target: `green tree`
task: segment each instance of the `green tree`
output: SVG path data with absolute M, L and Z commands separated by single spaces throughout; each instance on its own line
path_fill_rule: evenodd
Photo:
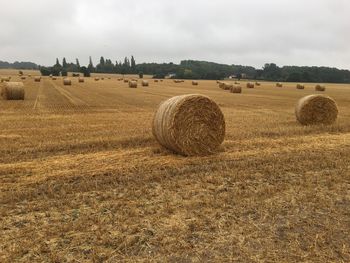
M 65 58 L 63 58 L 62 65 L 62 67 L 66 69 L 67 67 L 67 63 Z
M 131 68 L 131 73 L 136 73 L 136 64 L 135 60 L 133 56 L 131 56 L 131 66 L 130 64 Z
M 94 72 L 94 68 L 91 56 L 89 57 L 89 61 L 88 68 L 89 72 Z
M 79 70 L 80 68 L 80 64 L 78 58 L 76 58 L 76 66 Z

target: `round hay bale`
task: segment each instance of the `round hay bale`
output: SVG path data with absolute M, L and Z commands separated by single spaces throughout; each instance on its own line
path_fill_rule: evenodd
M 283 87 L 283 84 L 281 83 L 276 83 L 276 87 Z
M 149 82 L 145 80 L 142 80 L 142 86 L 144 87 L 148 87 L 149 86 Z
M 233 86 L 233 84 L 226 83 L 222 83 L 224 84 L 222 85 L 224 90 L 230 90 Z
M 6 100 L 24 100 L 25 93 L 24 86 L 22 82 L 7 82 L 3 84 L 2 83 L 1 92 L 1 96 Z
M 31 78 L 33 76 L 30 74 L 28 74 L 28 77 Z
M 104 80 L 104 77 L 102 77 L 101 80 Z
M 257 82 L 255 82 L 256 87 L 257 86 L 261 86 L 261 83 Z
M 160 81 L 161 82 L 163 82 L 162 78 Z
M 154 82 L 158 82 L 157 78 L 156 80 L 155 78 Z
M 325 86 L 322 86 L 318 84 L 318 85 L 315 86 L 315 90 L 318 91 L 322 91 L 322 92 L 326 90 Z
M 197 86 L 199 83 L 196 81 L 192 81 L 192 85 Z
M 304 85 L 298 84 L 297 84 L 296 88 L 299 89 L 304 89 L 306 87 Z
M 130 81 L 128 79 L 124 79 L 124 83 L 128 83 Z
M 254 84 L 249 82 L 246 84 L 247 89 L 248 88 L 254 88 Z
M 25 80 L 26 78 L 26 77 L 22 75 L 21 78 L 21 80 Z
M 225 123 L 224 116 L 219 107 L 215 102 L 208 97 L 197 94 L 191 94 L 189 95 L 176 96 L 161 103 L 154 116 L 152 130 L 154 136 L 161 145 L 177 153 L 187 156 L 202 156 L 214 153 L 223 142 L 225 135 Z
M 233 93 L 242 93 L 242 89 L 241 86 L 233 86 L 232 88 L 231 86 L 230 92 Z
M 64 79 L 63 80 L 63 84 L 66 86 L 70 86 L 72 83 L 70 79 L 66 78 Z
M 57 80 L 57 77 L 53 76 L 52 79 L 53 80 Z
M 135 81 L 129 81 L 129 88 L 137 88 L 137 82 Z
M 235 80 L 234 84 L 239 85 L 240 83 L 236 81 Z
M 9 82 L 11 78 L 9 77 L 2 77 L 1 80 L 1 82 Z
M 41 81 L 41 77 L 40 76 L 36 76 L 34 79 L 35 82 L 40 82 Z
M 84 83 L 85 81 L 85 79 L 83 77 L 79 77 L 78 82 L 80 83 Z
M 99 81 L 101 79 L 99 77 L 95 77 L 94 79 L 95 81 Z
M 335 122 L 337 118 L 338 114 L 338 108 L 336 102 L 331 98 L 327 96 L 317 95 L 309 95 L 300 99 L 297 104 L 295 110 L 296 117 L 299 122 L 303 125 L 309 125 L 322 124 L 329 125 Z

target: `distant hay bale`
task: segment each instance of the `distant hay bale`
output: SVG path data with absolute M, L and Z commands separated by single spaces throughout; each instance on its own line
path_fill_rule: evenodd
M 256 87 L 257 86 L 261 86 L 261 83 L 257 82 L 255 82 Z
M 305 86 L 301 84 L 297 84 L 296 88 L 299 89 L 304 89 L 305 87 Z
M 174 80 L 174 83 L 181 83 L 183 81 L 179 80 Z
M 208 97 L 197 94 L 191 94 L 189 95 L 177 96 L 167 100 L 162 103 L 154 115 L 152 129 L 154 136 L 161 145 L 177 153 L 187 156 L 202 156 L 214 153 L 223 142 L 225 135 L 225 123 L 224 116 L 216 103 Z
M 303 125 L 309 125 L 322 124 L 329 125 L 335 122 L 337 118 L 338 112 L 338 108 L 336 102 L 331 98 L 327 96 L 317 95 L 308 95 L 308 96 L 301 98 L 296 105 L 295 112 L 297 120 Z
M 240 86 L 234 85 L 236 86 L 232 86 L 230 90 L 231 93 L 242 93 L 242 89 L 241 86 Z
M 21 80 L 25 80 L 26 78 L 26 77 L 22 75 L 21 78 Z
M 104 80 L 104 77 L 102 77 L 101 80 Z
M 145 80 L 142 80 L 142 86 L 144 87 L 148 87 L 149 86 L 149 82 Z
M 99 77 L 95 77 L 94 79 L 95 81 L 99 81 L 101 79 Z
M 28 77 L 31 78 L 33 76 L 30 74 L 28 74 Z
M 124 79 L 124 83 L 128 83 L 130 81 L 128 79 Z
M 222 86 L 224 90 L 230 90 L 233 86 L 233 84 L 227 83 L 223 83 Z
M 249 82 L 246 84 L 247 89 L 248 88 L 254 88 L 254 84 Z
M 41 77 L 40 76 L 36 76 L 34 79 L 35 82 L 40 82 L 41 81 Z
M 57 80 L 57 77 L 53 76 L 52 79 L 53 80 Z
M 283 84 L 281 83 L 276 83 L 276 87 L 283 87 Z
M 155 78 L 154 82 L 158 82 L 157 78 L 156 80 Z
M 1 80 L 1 82 L 9 82 L 11 79 L 11 77 L 2 77 Z
M 83 77 L 79 77 L 78 82 L 80 83 L 84 83 L 85 81 L 85 79 Z
M 66 78 L 63 80 L 63 84 L 66 86 L 70 86 L 72 83 L 70 79 Z
M 192 85 L 197 86 L 199 83 L 196 81 L 192 81 Z
M 315 90 L 318 91 L 322 91 L 322 92 L 326 90 L 325 86 L 322 86 L 318 84 L 318 85 L 315 86 Z
M 160 82 L 163 82 L 163 79 L 161 79 Z
M 54 76 L 51 74 L 48 76 L 51 78 Z
M 234 84 L 239 85 L 240 83 L 236 81 L 235 80 Z
M 135 81 L 129 81 L 129 88 L 137 88 L 137 82 Z
M 3 99 L 8 100 L 24 100 L 25 93 L 24 86 L 22 82 L 4 82 L 6 83 L 2 84 L 1 91 L 1 95 Z

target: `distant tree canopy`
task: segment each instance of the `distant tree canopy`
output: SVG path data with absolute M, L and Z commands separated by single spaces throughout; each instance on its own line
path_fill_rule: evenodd
M 90 56 L 88 66 L 81 66 L 77 58 L 74 63 L 68 63 L 64 57 L 62 60 L 62 65 L 57 57 L 56 62 L 52 67 L 42 67 L 30 62 L 16 62 L 12 64 L 7 62 L 0 61 L 0 68 L 31 69 L 39 69 L 43 75 L 64 75 L 68 72 L 80 72 L 87 76 L 94 72 L 99 73 L 134 74 L 140 74 L 153 75 L 154 78 L 164 78 L 167 76 L 174 78 L 189 79 L 223 79 L 229 77 L 240 79 L 242 78 L 272 81 L 305 82 L 330 83 L 350 83 L 350 70 L 340 70 L 336 68 L 322 67 L 309 67 L 287 66 L 280 67 L 274 63 L 266 63 L 260 70 L 250 66 L 234 65 L 229 65 L 203 61 L 185 60 L 180 62 L 180 64 L 168 63 L 146 63 L 136 64 L 134 56 L 124 58 L 123 60 L 112 62 L 112 60 L 101 56 L 98 64 L 95 67 Z

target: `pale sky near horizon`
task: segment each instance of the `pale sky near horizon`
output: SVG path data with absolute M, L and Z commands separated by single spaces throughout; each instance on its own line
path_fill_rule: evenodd
M 0 0 L 0 60 L 12 62 L 16 61 L 30 61 L 43 65 L 53 65 L 56 58 L 66 57 L 68 62 L 75 62 L 75 58 L 79 58 L 81 64 L 87 64 L 90 55 L 96 64 L 101 56 L 114 60 L 121 60 L 126 56 L 134 55 L 137 63 L 146 62 L 172 62 L 177 63 L 184 59 L 205 60 L 219 63 L 249 65 L 260 68 L 266 63 L 274 62 L 280 66 L 285 65 L 327 66 L 350 69 L 350 0 L 217 0 L 213 1 L 193 0 L 150 0 L 146 1 L 138 0 L 121 1 L 117 0 L 76 0 L 72 1 L 64 0 L 59 1 L 47 0 Z

